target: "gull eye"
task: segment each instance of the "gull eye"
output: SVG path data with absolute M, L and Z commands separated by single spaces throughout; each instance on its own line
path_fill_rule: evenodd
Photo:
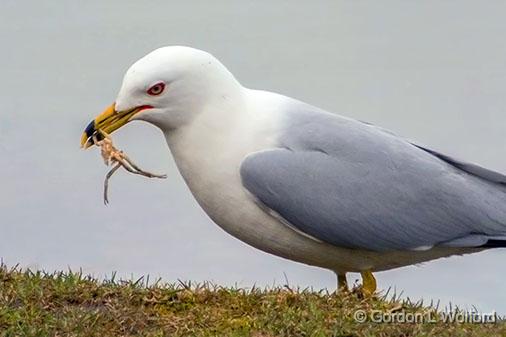
M 158 82 L 160 83 L 155 84 L 148 89 L 147 92 L 150 95 L 154 96 L 159 95 L 163 92 L 165 88 L 165 84 L 162 82 Z

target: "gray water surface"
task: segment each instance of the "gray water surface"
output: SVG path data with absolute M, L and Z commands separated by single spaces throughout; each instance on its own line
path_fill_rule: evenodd
M 284 284 L 286 277 L 292 286 L 335 289 L 333 273 L 274 257 L 247 246 L 219 229 L 197 205 L 176 169 L 160 131 L 147 124 L 135 122 L 115 134 L 116 143 L 146 169 L 170 175 L 165 182 L 120 173 L 112 179 L 109 208 L 102 205 L 102 180 L 106 171 L 96 150 L 80 151 L 79 138 L 87 122 L 115 99 L 124 71 L 137 59 L 159 46 L 181 44 L 207 50 L 219 58 L 245 86 L 279 92 L 343 115 L 381 125 L 399 134 L 445 152 L 506 173 L 506 84 L 505 1 L 315 1 L 146 1 L 4 1 L 0 5 L 0 256 L 6 264 L 50 270 L 72 268 L 103 277 L 114 271 L 126 278 L 148 274 L 169 281 L 184 279 L 242 286 Z M 413 299 L 437 300 L 506 314 L 505 249 L 451 258 L 377 274 L 380 288 L 394 287 Z M 359 277 L 352 273 L 351 282 Z

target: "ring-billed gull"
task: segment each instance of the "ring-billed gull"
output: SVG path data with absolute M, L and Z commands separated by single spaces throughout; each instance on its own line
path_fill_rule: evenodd
M 330 113 L 283 95 L 244 88 L 217 59 L 208 53 L 187 47 L 171 46 L 155 50 L 132 65 L 126 73 L 115 103 L 89 124 L 82 138 L 82 146 L 89 147 L 93 144 L 92 136 L 99 129 L 109 134 L 132 120 L 143 120 L 153 124 L 162 130 L 179 170 L 196 199 L 213 221 L 233 236 L 261 250 L 292 260 L 329 269 L 338 274 L 338 287 L 346 287 L 346 272 L 360 272 L 363 277 L 363 288 L 366 293 L 374 293 L 377 284 L 371 272 L 390 269 L 452 255 L 470 253 L 489 248 L 506 246 L 506 176 L 415 144 L 378 127 Z

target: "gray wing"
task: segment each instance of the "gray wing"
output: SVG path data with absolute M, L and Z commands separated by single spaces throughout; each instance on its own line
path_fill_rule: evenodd
M 379 251 L 417 249 L 439 245 L 458 247 L 486 246 L 489 241 L 496 245 L 506 235 L 506 189 L 502 184 L 506 181 L 506 177 L 500 174 L 475 165 L 462 162 L 428 149 L 419 147 L 377 127 L 321 111 L 301 103 L 290 112 L 282 135 L 279 140 L 279 148 L 254 153 L 246 157 L 241 166 L 241 175 L 244 186 L 264 205 L 277 213 L 297 229 L 318 239 L 341 247 L 358 248 Z
M 476 164 L 463 161 L 445 154 L 443 154 L 434 150 L 418 144 L 412 143 L 415 146 L 456 167 L 466 172 L 484 179 L 489 181 L 494 182 L 501 184 L 506 185 L 506 176 L 502 174 L 482 167 Z

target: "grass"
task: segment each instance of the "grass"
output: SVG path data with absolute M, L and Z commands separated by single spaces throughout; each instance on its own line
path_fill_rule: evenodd
M 159 281 L 151 285 L 143 278 L 136 281 L 108 280 L 100 281 L 80 273 L 70 272 L 49 273 L 11 268 L 1 265 L 0 270 L 0 336 L 233 336 L 269 337 L 274 336 L 480 336 L 506 336 L 506 322 L 482 324 L 444 322 L 441 318 L 432 323 L 375 323 L 369 319 L 364 323 L 358 323 L 354 318 L 354 313 L 361 309 L 371 317 L 374 312 L 385 313 L 393 312 L 399 317 L 413 315 L 436 318 L 442 311 L 421 302 L 415 303 L 386 295 L 375 298 L 362 298 L 359 290 L 337 295 L 325 291 L 293 290 L 286 286 L 272 289 L 247 289 L 229 288 L 208 284 L 192 284 L 180 282 L 176 284 L 166 284 Z M 456 308 L 452 312 L 461 312 Z

